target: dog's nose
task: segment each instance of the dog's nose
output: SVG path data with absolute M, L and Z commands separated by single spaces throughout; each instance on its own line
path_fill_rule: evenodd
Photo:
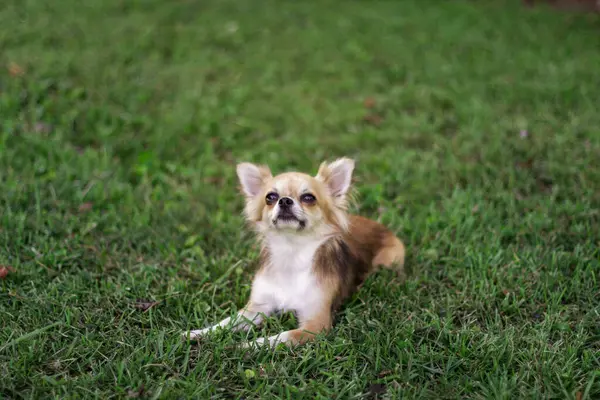
M 292 199 L 288 197 L 281 197 L 278 202 L 278 203 L 280 207 L 284 207 L 286 208 L 292 206 L 294 202 L 293 199 Z

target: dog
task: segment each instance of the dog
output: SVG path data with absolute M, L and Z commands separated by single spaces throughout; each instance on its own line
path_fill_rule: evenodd
M 300 327 L 270 337 L 244 342 L 241 347 L 279 344 L 298 345 L 314 339 L 318 334 L 329 332 L 332 327 L 333 316 L 346 299 L 357 291 L 369 275 L 381 267 L 394 270 L 399 276 L 404 277 L 405 245 L 388 228 L 375 221 L 348 213 L 351 184 L 355 163 L 351 158 L 340 158 L 330 163 L 322 162 L 315 177 L 299 172 L 287 172 L 274 176 L 268 167 L 245 162 L 238 164 L 236 169 L 245 203 L 244 214 L 261 243 L 260 266 L 253 280 L 249 300 L 239 313 L 204 329 L 185 332 L 183 338 L 196 339 L 206 336 L 220 328 L 247 331 L 252 325 L 259 326 L 264 319 L 276 311 L 293 311 L 297 316 Z

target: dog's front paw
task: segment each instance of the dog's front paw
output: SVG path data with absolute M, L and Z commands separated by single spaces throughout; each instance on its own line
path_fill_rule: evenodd
M 261 337 L 255 340 L 247 341 L 240 343 L 240 347 L 244 349 L 257 349 L 265 345 L 265 341 L 269 341 L 266 339 Z
M 196 340 L 202 337 L 206 336 L 210 333 L 212 329 L 209 327 L 210 328 L 206 328 L 198 330 L 186 331 L 182 333 L 182 339 L 187 340 L 188 338 L 191 340 Z
M 241 344 L 242 348 L 252 348 L 256 349 L 262 347 L 266 344 L 272 347 L 276 347 L 280 344 L 289 344 L 289 332 L 283 332 L 279 334 L 265 338 L 263 336 L 252 341 L 248 341 Z

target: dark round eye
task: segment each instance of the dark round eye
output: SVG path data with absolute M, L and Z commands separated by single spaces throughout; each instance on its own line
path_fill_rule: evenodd
M 303 203 L 312 204 L 315 202 L 316 202 L 316 197 L 313 195 L 309 193 L 308 193 L 301 195 L 300 199 Z
M 273 192 L 269 192 L 266 196 L 266 202 L 268 205 L 272 205 L 273 204 L 278 200 L 279 196 L 277 193 Z

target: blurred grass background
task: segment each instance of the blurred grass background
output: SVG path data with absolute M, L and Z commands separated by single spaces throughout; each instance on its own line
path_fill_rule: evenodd
M 600 174 L 600 16 L 541 7 L 526 8 L 518 1 L 248 1 L 59 1 L 51 3 L 8 1 L 0 11 L 0 249 L 0 263 L 8 274 L 0 282 L 0 393 L 7 398 L 177 398 L 382 397 L 471 398 L 592 398 L 600 396 L 599 190 Z M 269 164 L 274 172 L 295 169 L 315 173 L 320 161 L 344 155 L 357 159 L 356 183 L 361 199 L 355 211 L 386 223 L 406 241 L 412 278 L 403 286 L 384 273 L 373 277 L 342 311 L 331 335 L 298 350 L 265 350 L 253 355 L 226 348 L 243 336 L 224 334 L 192 348 L 178 339 L 181 330 L 202 327 L 234 312 L 246 301 L 257 253 L 241 217 L 242 201 L 236 190 L 235 163 L 243 160 Z M 293 327 L 293 320 L 270 321 L 259 335 Z

